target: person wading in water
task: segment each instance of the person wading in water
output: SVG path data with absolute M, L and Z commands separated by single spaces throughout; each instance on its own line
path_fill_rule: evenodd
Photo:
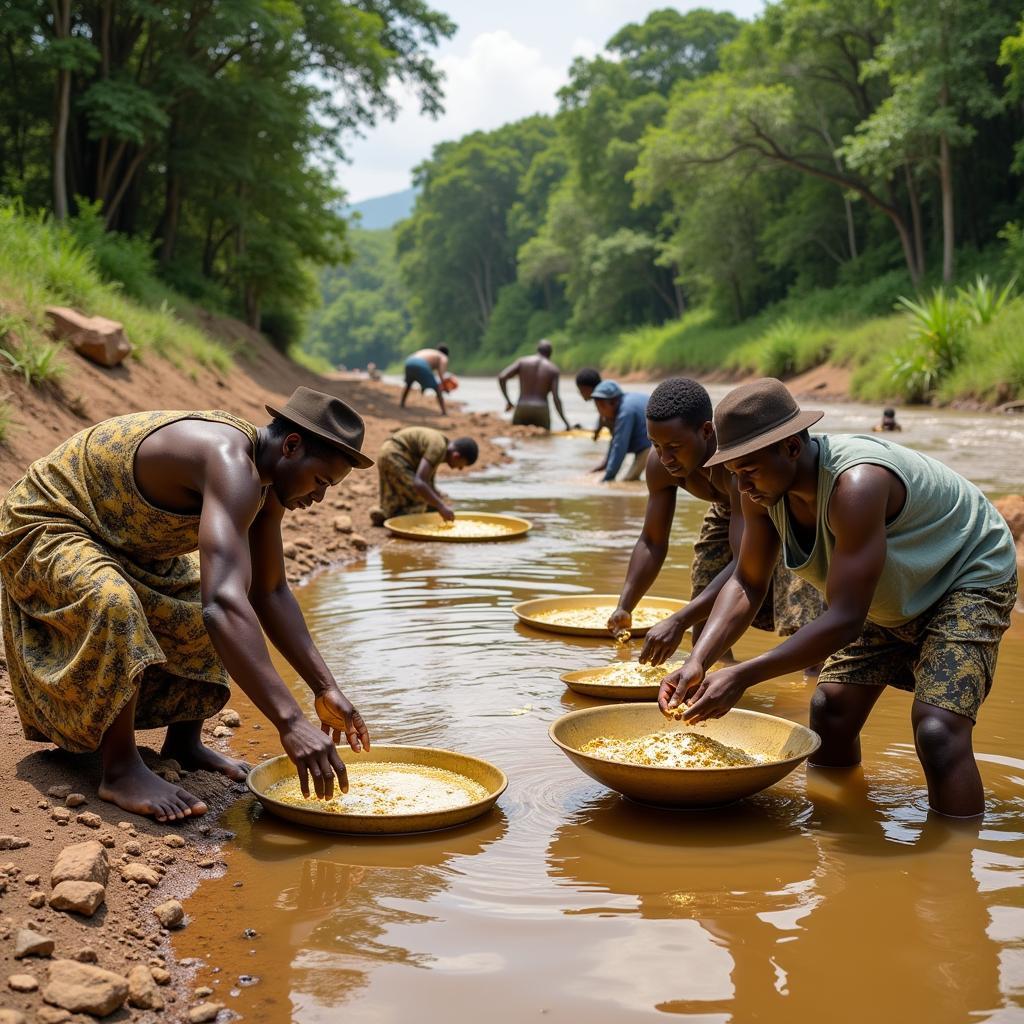
M 336 398 L 300 386 L 279 410 L 268 406 L 273 422 L 260 428 L 225 411 L 143 412 L 106 420 L 74 436 L 31 466 L 0 503 L 0 615 L 12 687 L 26 739 L 49 741 L 71 752 L 99 751 L 103 769 L 98 795 L 130 812 L 168 821 L 206 812 L 206 805 L 192 793 L 157 776 L 142 762 L 134 730 L 167 726 L 162 754 L 190 770 L 205 769 L 243 780 L 248 767 L 203 745 L 202 723 L 222 708 L 229 697 L 229 674 L 278 731 L 283 749 L 296 766 L 304 796 L 311 776 L 316 797 L 332 798 L 335 778 L 347 790 L 346 769 L 334 746 L 343 731 L 353 750 L 370 749 L 368 729 L 323 662 L 286 581 L 281 533 L 284 514 L 319 502 L 354 469 L 374 466 L 361 450 L 365 424 L 354 410 Z M 263 632 L 313 691 L 321 727 L 311 725 L 270 660 Z
M 1018 591 L 1014 542 L 1006 522 L 979 489 L 940 462 L 889 440 L 869 435 L 809 435 L 808 430 L 824 413 L 800 409 L 781 381 L 768 378 L 735 389 L 718 405 L 714 416 L 719 448 L 705 465 L 722 465 L 737 478 L 745 523 L 736 568 L 724 585 L 689 659 L 661 682 L 658 705 L 669 714 L 683 702 L 688 723 L 724 716 L 750 686 L 826 659 L 811 703 L 810 724 L 823 741 L 810 763 L 822 767 L 848 767 L 861 762 L 860 731 L 886 685 L 913 693 L 911 721 L 916 749 L 926 777 L 930 808 L 949 816 L 976 816 L 984 813 L 984 793 L 972 746 L 973 724 L 992 683 L 999 643 L 1008 626 Z M 706 674 L 717 658 L 743 634 L 762 601 L 781 551 L 786 566 L 825 594 L 827 610 L 773 650 L 741 664 Z
M 548 396 L 552 398 L 555 408 L 567 431 L 572 428 L 564 414 L 558 390 L 560 371 L 557 365 L 551 361 L 552 345 L 548 340 L 542 340 L 537 344 L 537 355 L 521 358 L 503 370 L 498 378 L 499 387 L 506 401 L 506 411 L 513 411 L 513 405 L 507 391 L 507 382 L 515 376 L 519 379 L 520 394 L 514 408 L 512 424 L 538 426 L 550 431 L 551 419 Z
M 644 523 L 631 557 L 618 605 L 606 624 L 613 636 L 631 627 L 631 612 L 655 582 L 667 554 L 679 489 L 710 503 L 695 544 L 691 568 L 691 598 L 684 608 L 649 629 L 639 660 L 657 665 L 666 661 L 677 649 L 687 628 L 691 628 L 694 644 L 725 580 L 731 575 L 744 528 L 740 497 L 732 477 L 722 465 L 706 466 L 718 448 L 710 397 L 702 384 L 682 376 L 664 381 L 652 393 L 646 405 L 647 432 L 657 457 L 648 459 L 645 472 L 648 494 Z M 822 612 L 823 604 L 819 591 L 790 572 L 779 560 L 763 604 L 751 624 L 756 628 L 788 636 Z M 733 661 L 731 651 L 724 652 L 722 660 Z M 815 675 L 818 667 L 812 666 L 806 674 Z

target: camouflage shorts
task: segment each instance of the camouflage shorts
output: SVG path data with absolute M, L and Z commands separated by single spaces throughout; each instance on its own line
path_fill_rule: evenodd
M 913 693 L 916 699 L 975 720 L 981 705 L 991 688 L 1000 640 L 1010 623 L 1010 615 L 1017 599 L 1018 586 L 1016 577 L 1007 583 L 983 589 L 953 590 L 920 616 L 900 626 L 888 629 L 867 621 L 859 638 L 827 659 L 818 682 L 893 687 Z
M 824 608 L 824 601 L 820 592 L 785 568 L 780 559 L 767 594 L 752 624 L 755 628 L 788 636 L 821 614 Z M 729 540 L 730 509 L 723 504 L 713 503 L 705 515 L 698 539 L 694 546 L 694 556 L 691 571 L 691 600 L 699 595 L 731 560 L 732 556 Z

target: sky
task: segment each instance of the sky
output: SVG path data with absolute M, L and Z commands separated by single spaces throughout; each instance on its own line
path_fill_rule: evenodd
M 575 56 L 593 57 L 622 25 L 643 20 L 651 10 L 674 6 L 683 12 L 701 6 L 730 11 L 743 18 L 752 18 L 762 11 L 763 0 L 697 0 L 673 4 L 660 0 L 433 0 L 431 6 L 448 14 L 458 25 L 457 33 L 434 50 L 434 59 L 445 75 L 445 113 L 435 120 L 420 113 L 414 95 L 397 87 L 392 91 L 402 110 L 394 122 L 383 122 L 363 137 L 350 139 L 347 148 L 351 162 L 338 168 L 338 181 L 352 203 L 410 188 L 412 169 L 429 156 L 434 145 L 476 130 L 488 130 L 538 112 L 554 113 L 557 107 L 556 91 L 566 82 L 568 69 Z

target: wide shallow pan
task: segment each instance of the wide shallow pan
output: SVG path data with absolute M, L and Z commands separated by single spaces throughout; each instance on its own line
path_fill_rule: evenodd
M 565 672 L 558 678 L 577 694 L 603 699 L 621 701 L 650 701 L 658 699 L 659 683 L 633 685 L 613 683 L 603 681 L 622 661 L 604 667 Z M 667 669 L 663 674 L 669 674 Z
M 521 622 L 535 629 L 558 634 L 597 637 L 612 640 L 611 635 L 606 628 L 573 626 L 543 621 L 536 618 L 536 614 L 556 610 L 571 611 L 609 604 L 613 610 L 618 604 L 619 594 L 587 594 L 573 596 L 540 598 L 521 602 L 513 606 L 513 610 Z M 647 596 L 640 601 L 637 608 L 659 608 L 670 614 L 681 609 L 686 602 L 674 599 Z M 631 631 L 633 637 L 644 637 L 650 627 L 634 627 Z
M 395 516 L 385 520 L 384 525 L 394 536 L 421 541 L 439 541 L 449 543 L 466 543 L 508 540 L 523 536 L 533 527 L 529 521 L 516 516 L 486 513 L 456 513 L 456 520 L 468 520 L 507 528 L 509 532 L 496 532 L 492 535 L 468 537 L 449 536 L 419 532 L 420 528 L 424 526 L 436 527 L 441 520 L 437 512 L 429 512 Z
M 291 822 L 311 828 L 333 832 L 383 835 L 421 832 L 452 827 L 473 819 L 490 810 L 507 785 L 507 778 L 501 770 L 488 762 L 469 755 L 442 749 L 400 745 L 374 745 L 366 754 L 356 754 L 347 748 L 338 748 L 343 760 L 352 765 L 360 757 L 375 762 L 417 764 L 460 774 L 482 785 L 488 796 L 469 805 L 450 810 L 411 814 L 379 815 L 333 813 L 318 808 L 319 803 L 313 795 L 306 806 L 297 806 L 267 797 L 267 790 L 274 784 L 295 774 L 295 765 L 283 754 L 263 762 L 249 772 L 246 784 L 267 810 Z
M 670 807 L 708 807 L 724 805 L 759 792 L 785 777 L 820 746 L 820 738 L 812 730 L 783 718 L 735 708 L 724 717 L 695 726 L 665 718 L 656 704 L 618 704 L 571 711 L 555 721 L 548 730 L 551 738 L 580 770 L 604 785 L 636 801 Z M 754 766 L 686 769 L 641 766 L 611 761 L 581 752 L 580 747 L 600 736 L 632 738 L 667 728 L 682 732 L 693 731 L 770 760 Z

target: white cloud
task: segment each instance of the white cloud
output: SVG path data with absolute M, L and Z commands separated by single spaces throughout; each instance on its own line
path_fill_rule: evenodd
M 407 188 L 410 183 L 410 168 L 429 156 L 434 145 L 442 140 L 455 139 L 473 130 L 488 130 L 538 112 L 553 113 L 557 108 L 557 91 L 566 80 L 567 66 L 546 64 L 540 50 L 518 40 L 505 29 L 475 35 L 464 53 L 445 53 L 437 61 L 444 74 L 445 112 L 437 121 L 420 114 L 413 92 L 400 88 L 393 93 L 402 111 L 394 122 L 381 124 L 367 139 L 354 141 L 349 150 L 353 162 L 340 170 L 339 179 L 353 201 Z M 573 54 L 592 55 L 599 48 L 591 41 L 581 37 L 573 43 Z

